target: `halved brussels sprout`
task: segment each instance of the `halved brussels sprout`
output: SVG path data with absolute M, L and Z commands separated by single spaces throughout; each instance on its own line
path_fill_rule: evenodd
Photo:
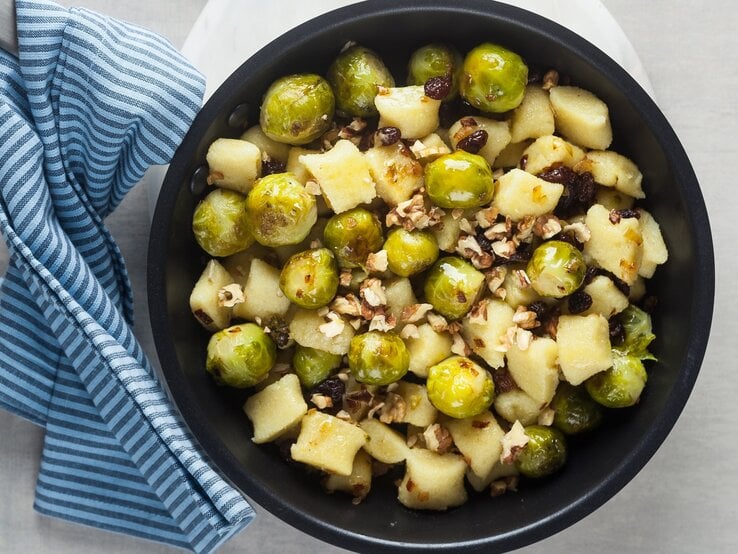
M 558 429 L 536 425 L 525 427 L 525 433 L 530 439 L 519 454 L 514 464 L 522 475 L 533 478 L 538 478 L 550 475 L 560 470 L 566 462 L 567 450 L 565 437 Z
M 647 374 L 641 361 L 636 356 L 622 355 L 613 349 L 613 366 L 609 369 L 593 376 L 585 382 L 586 390 L 594 401 L 608 408 L 623 408 L 635 405 L 638 401 L 647 381 Z
M 453 356 L 429 368 L 427 383 L 428 395 L 431 402 L 438 410 L 451 417 L 461 419 L 478 415 L 487 409 L 492 403 L 494 399 L 494 382 L 489 372 L 468 358 L 459 356 Z
M 443 155 L 425 166 L 425 184 L 428 195 L 435 204 L 443 208 L 477 208 L 489 203 L 493 198 L 495 187 L 491 167 L 483 157 L 462 150 L 458 150 L 452 153 Z
M 650 314 L 631 304 L 624 311 L 619 314 L 618 318 L 623 327 L 624 333 L 624 340 L 622 345 L 617 346 L 614 350 L 626 355 L 630 355 L 643 360 L 655 360 L 656 358 L 648 351 L 648 347 L 655 337 L 652 331 L 652 326 Z
M 206 196 L 196 207 L 193 215 L 192 226 L 195 238 L 199 245 L 210 255 L 216 257 L 228 256 L 244 250 L 253 244 L 254 238 L 248 227 L 245 208 L 247 200 L 245 196 L 233 191 L 224 189 L 215 189 Z
M 460 85 L 460 95 L 473 106 L 483 111 L 496 113 L 509 111 L 517 107 L 521 103 L 524 96 L 528 78 L 528 68 L 519 55 L 501 46 L 489 43 L 485 43 L 478 46 L 468 53 L 464 61 Z
M 246 388 L 256 385 L 265 378 L 276 362 L 276 347 L 273 341 L 258 325 L 251 323 L 245 323 L 227 328 L 212 335 L 207 348 L 206 370 L 213 375 L 217 383 L 237 388 Z
M 420 230 L 407 231 L 403 228 L 397 228 L 389 233 L 388 237 L 384 244 L 383 249 L 387 251 L 388 266 L 391 271 L 397 275 L 407 277 L 423 271 L 436 261 L 439 254 L 439 250 L 436 238 L 432 232 Z
M 257 242 L 263 245 L 272 247 L 297 244 L 304 240 L 317 220 L 317 209 L 315 197 L 306 191 L 304 187 L 292 173 L 279 173 L 269 175 L 259 180 L 247 196 L 246 209 L 246 219 L 250 230 Z
M 555 411 L 553 425 L 567 435 L 579 434 L 593 430 L 601 423 L 603 416 L 603 408 L 591 398 L 584 387 L 575 387 L 562 381 L 558 388 L 550 406 Z
M 333 254 L 328 248 L 317 248 L 298 253 L 290 257 L 283 267 L 280 277 L 280 288 L 287 298 L 300 307 L 311 309 L 315 309 L 325 306 L 331 302 L 337 291 L 339 283 L 338 268 Z
M 335 94 L 337 110 L 346 116 L 367 117 L 376 116 L 378 112 L 374 104 L 374 99 L 377 94 L 379 86 L 386 87 L 394 87 L 395 83 L 391 73 L 376 53 L 364 47 L 355 45 L 340 53 L 329 69 L 327 76 Z
M 349 366 L 353 375 L 358 382 L 372 385 L 386 385 L 398 381 L 407 373 L 409 366 L 409 354 L 404 342 L 400 337 L 394 334 L 375 331 L 369 331 L 352 338 L 348 355 Z
M 369 210 L 362 208 L 354 208 L 354 209 L 335 215 L 329 219 L 324 231 L 324 244 L 333 251 L 341 267 L 351 268 L 365 265 L 368 255 L 381 249 L 383 242 L 382 226 L 377 216 Z
M 452 46 L 440 43 L 432 43 L 418 49 L 412 54 L 408 64 L 408 85 L 423 85 L 430 79 L 434 77 L 449 77 L 451 81 L 451 88 L 444 101 L 453 100 L 458 94 L 459 83 L 463 61 L 461 54 Z
M 452 320 L 459 319 L 468 313 L 475 301 L 485 281 L 484 275 L 469 263 L 457 257 L 449 256 L 439 259 L 428 272 L 424 286 L 425 300 L 433 305 L 435 311 Z
M 273 140 L 294 145 L 306 144 L 316 139 L 330 128 L 334 113 L 335 101 L 333 92 L 327 81 L 318 75 L 312 74 L 298 74 L 283 77 L 274 82 L 267 91 L 262 102 L 260 118 L 260 125 L 264 133 Z
M 307 389 L 311 389 L 329 377 L 332 371 L 341 365 L 342 356 L 317 349 L 297 344 L 292 362 L 295 371 L 303 387 Z
M 534 290 L 540 295 L 557 298 L 561 298 L 575 292 L 582 285 L 587 269 L 582 254 L 577 248 L 566 242 L 554 240 L 550 240 L 543 243 L 535 249 L 527 266 L 526 271 Z

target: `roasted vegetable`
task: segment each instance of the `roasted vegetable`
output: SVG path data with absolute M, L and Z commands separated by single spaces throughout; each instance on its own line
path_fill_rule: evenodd
M 337 292 L 339 280 L 337 263 L 332 252 L 326 248 L 317 248 L 298 253 L 290 257 L 280 273 L 280 288 L 287 298 L 300 307 L 311 309 L 315 309 L 325 306 L 331 302 Z
M 425 85 L 428 80 L 435 77 L 446 77 L 450 80 L 449 90 L 444 99 L 445 101 L 452 100 L 457 97 L 463 61 L 461 54 L 451 45 L 440 43 L 433 43 L 417 49 L 411 56 L 408 65 L 408 85 Z
M 460 92 L 462 97 L 475 107 L 486 112 L 504 112 L 514 109 L 521 103 L 524 96 L 528 78 L 528 68 L 520 56 L 498 45 L 485 43 L 478 46 L 468 53 L 464 61 L 460 85 Z
M 418 230 L 408 231 L 403 228 L 398 228 L 390 232 L 383 248 L 387 251 L 388 265 L 390 270 L 397 275 L 407 277 L 423 271 L 437 260 L 439 252 L 438 246 L 435 236 L 431 232 Z
M 398 381 L 407 373 L 409 366 L 409 354 L 403 340 L 396 335 L 377 331 L 371 331 L 355 336 L 351 341 L 348 357 L 350 370 L 358 382 L 373 385 L 386 385 Z
M 340 366 L 342 357 L 341 355 L 334 354 L 318 349 L 302 346 L 298 344 L 296 348 L 292 361 L 293 367 L 300 381 L 301 385 L 307 389 L 311 389 L 329 377 L 332 371 Z
M 361 46 L 355 45 L 340 53 L 329 69 L 327 76 L 335 94 L 337 108 L 343 115 L 362 117 L 369 117 L 377 115 L 374 100 L 379 86 L 386 87 L 394 87 L 394 79 L 389 71 L 377 54 L 370 50 Z
M 563 434 L 558 429 L 536 425 L 525 427 L 525 433 L 529 438 L 529 442 L 525 445 L 515 461 L 515 465 L 520 473 L 528 477 L 537 478 L 548 476 L 558 471 L 565 464 L 567 455 L 566 441 Z
M 248 227 L 245 209 L 247 198 L 233 190 L 217 189 L 208 194 L 196 207 L 193 215 L 192 226 L 195 238 L 198 243 L 206 252 L 212 256 L 220 257 L 227 256 L 246 249 L 254 242 L 254 238 Z
M 381 250 L 383 242 L 382 226 L 377 216 L 365 208 L 356 208 L 345 212 L 334 215 L 328 222 L 324 231 L 324 244 L 332 250 L 341 266 L 350 268 L 365 265 L 368 254 Z
M 265 378 L 276 362 L 276 347 L 272 340 L 257 324 L 248 323 L 229 327 L 213 335 L 208 343 L 206 365 L 206 370 L 213 375 L 217 383 L 237 388 L 246 388 L 256 385 Z
M 536 248 L 527 266 L 526 272 L 533 288 L 539 295 L 557 298 L 561 298 L 570 295 L 580 287 L 584 279 L 586 271 L 586 266 L 581 252 L 570 244 L 562 241 L 552 240 L 543 243 Z
M 436 408 L 448 416 L 461 419 L 478 415 L 487 409 L 492 403 L 494 399 L 494 382 L 490 374 L 483 368 L 468 358 L 459 356 L 453 356 L 431 367 L 428 374 L 427 386 L 429 399 Z
M 434 310 L 446 317 L 453 320 L 461 318 L 471 309 L 485 281 L 484 275 L 469 263 L 456 257 L 448 256 L 437 261 L 427 274 L 424 289 L 426 301 L 433 305 Z
M 442 156 L 425 166 L 425 183 L 428 195 L 435 204 L 443 208 L 471 208 L 480 207 L 491 202 L 495 188 L 491 168 L 483 157 L 460 150 L 455 152 Z

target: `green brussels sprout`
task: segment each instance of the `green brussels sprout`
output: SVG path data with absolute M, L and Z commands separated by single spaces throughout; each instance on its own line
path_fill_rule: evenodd
M 298 306 L 309 309 L 316 309 L 328 305 L 336 294 L 339 283 L 339 278 L 337 264 L 333 254 L 328 248 L 317 248 L 297 253 L 290 257 L 283 267 L 280 277 L 280 288 L 287 298 Z
M 558 388 L 550 406 L 554 411 L 554 418 L 553 425 L 567 435 L 579 434 L 593 430 L 601 423 L 603 416 L 603 409 L 598 403 L 594 402 L 587 392 L 584 387 L 576 387 L 562 381 Z
M 652 325 L 650 315 L 637 307 L 633 305 L 629 305 L 618 317 L 623 327 L 625 337 L 622 345 L 615 347 L 615 350 L 622 354 L 633 356 L 642 360 L 657 360 L 648 350 L 648 346 L 656 338 L 652 331 Z
M 566 441 L 564 436 L 558 429 L 536 425 L 525 427 L 525 434 L 529 437 L 529 441 L 520 452 L 515 462 L 515 466 L 522 475 L 533 478 L 538 478 L 550 475 L 558 471 L 565 464 L 567 455 Z
M 341 365 L 342 356 L 317 349 L 297 344 L 292 362 L 295 371 L 303 387 L 311 389 L 329 377 L 332 371 Z
M 428 231 L 416 230 L 408 231 L 403 228 L 397 228 L 389 233 L 388 237 L 384 244 L 383 249 L 387 251 L 388 267 L 392 272 L 399 276 L 408 277 L 423 271 L 437 260 L 439 253 L 439 248 L 434 234 Z
M 315 197 L 306 191 L 304 187 L 292 173 L 280 173 L 268 175 L 258 181 L 247 196 L 246 209 L 246 216 L 250 231 L 260 244 L 272 247 L 297 244 L 305 239 L 317 220 L 317 209 Z
M 623 408 L 635 405 L 638 401 L 647 381 L 647 374 L 641 361 L 636 356 L 622 355 L 613 349 L 613 365 L 610 369 L 596 374 L 588 379 L 585 383 L 586 390 L 594 401 L 608 408 Z
M 386 385 L 400 380 L 407 372 L 409 368 L 409 353 L 403 340 L 395 334 L 376 331 L 369 332 L 354 336 L 350 343 L 348 356 L 349 366 L 356 381 L 371 385 Z
M 335 108 L 335 99 L 332 89 L 326 80 L 316 74 L 297 74 L 283 77 L 274 82 L 267 91 L 261 104 L 260 123 L 262 131 L 272 140 L 293 145 L 302 145 L 315 140 L 330 128 Z
M 428 195 L 435 204 L 443 208 L 474 208 L 483 206 L 491 201 L 495 192 L 494 180 L 489 163 L 481 156 L 461 150 L 444 155 L 427 164 L 424 171 L 425 184 Z
M 440 43 L 433 43 L 417 49 L 411 56 L 408 65 L 408 85 L 424 85 L 431 77 L 451 77 L 451 88 L 444 101 L 452 100 L 457 97 L 463 61 L 461 54 L 452 46 Z
M 265 378 L 276 362 L 276 347 L 273 341 L 258 325 L 251 323 L 246 323 L 229 327 L 214 334 L 209 341 L 207 349 L 206 369 L 218 383 L 238 388 L 244 388 L 254 386 Z
M 528 68 L 520 56 L 500 46 L 489 43 L 485 43 L 476 47 L 467 54 L 463 64 L 460 85 L 460 95 L 473 106 L 483 111 L 495 113 L 505 112 L 516 108 L 523 100 L 528 79 Z
M 334 252 L 341 267 L 352 268 L 364 265 L 369 254 L 381 249 L 384 241 L 381 224 L 377 216 L 369 210 L 362 208 L 356 208 L 335 215 L 329 219 L 324 230 L 324 244 Z
M 485 281 L 484 275 L 469 263 L 457 257 L 449 256 L 439 259 L 428 272 L 424 286 L 425 300 L 433 305 L 435 311 L 452 320 L 459 319 L 468 313 L 475 301 Z
M 335 94 L 337 110 L 347 116 L 370 117 L 378 115 L 374 102 L 379 86 L 386 87 L 394 87 L 395 83 L 391 73 L 376 53 L 364 47 L 356 45 L 342 51 L 329 68 L 327 76 Z
M 560 298 L 574 293 L 582 284 L 586 273 L 586 266 L 582 254 L 577 248 L 566 242 L 551 240 L 543 243 L 535 249 L 527 265 L 526 272 L 531 282 L 532 288 L 540 295 L 549 297 Z
M 468 358 L 459 356 L 453 356 L 431 367 L 428 372 L 427 387 L 429 400 L 441 412 L 451 417 L 461 419 L 478 415 L 487 409 L 492 403 L 494 399 L 494 382 L 489 372 Z
M 216 257 L 228 256 L 244 250 L 253 244 L 254 238 L 248 227 L 245 209 L 247 197 L 233 191 L 224 189 L 215 189 L 206 196 L 196 207 L 193 215 L 192 226 L 195 238 L 199 245 L 210 255 Z

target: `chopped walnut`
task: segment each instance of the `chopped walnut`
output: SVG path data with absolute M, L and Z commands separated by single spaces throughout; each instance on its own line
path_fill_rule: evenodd
M 343 407 L 350 415 L 352 419 L 359 420 L 363 418 L 373 401 L 374 397 L 363 385 L 361 389 L 349 392 L 344 395 L 343 403 Z
M 547 91 L 554 87 L 558 85 L 559 81 L 559 73 L 553 69 L 546 72 L 543 78 L 542 88 Z
M 564 226 L 563 229 L 564 232 L 569 232 L 573 233 L 575 239 L 581 243 L 585 243 L 589 241 L 591 237 L 591 231 L 585 223 L 581 222 L 576 222 Z
M 524 269 L 517 269 L 512 272 L 518 280 L 518 286 L 522 289 L 526 289 L 531 286 L 531 282 L 529 277 Z
M 422 303 L 418 304 L 412 304 L 403 308 L 400 320 L 407 323 L 415 323 L 424 318 L 429 311 L 433 309 L 432 304 L 426 303 Z
M 457 333 L 452 335 L 453 342 L 450 350 L 453 353 L 460 356 L 468 356 L 471 354 L 471 350 L 464 340 L 460 334 Z
M 351 269 L 342 269 L 339 278 L 339 282 L 340 286 L 345 287 L 349 287 L 351 284 L 353 276 Z
M 388 267 L 388 254 L 386 250 L 382 249 L 376 253 L 370 253 L 367 258 L 366 269 L 370 272 L 377 273 L 381 273 L 387 271 Z
M 405 416 L 407 408 L 406 403 L 402 396 L 392 392 L 388 392 L 380 412 L 379 418 L 381 422 L 388 424 L 395 422 L 401 422 Z
M 349 293 L 344 296 L 336 296 L 329 308 L 336 313 L 341 315 L 345 315 L 351 317 L 361 317 L 361 303 L 357 297 L 352 293 Z
M 503 265 L 490 269 L 484 273 L 486 282 L 489 290 L 496 295 L 497 291 L 500 290 L 505 291 L 501 288 L 507 274 L 507 269 Z
M 428 322 L 433 330 L 439 333 L 443 332 L 448 330 L 448 323 L 446 319 L 442 316 L 431 311 L 427 313 L 427 318 Z
M 365 302 L 370 306 L 375 308 L 377 307 L 387 305 L 387 299 L 384 289 L 380 280 L 375 278 L 368 278 L 361 284 L 360 291 L 360 295 Z
M 541 324 L 537 320 L 537 314 L 533 311 L 529 311 L 523 306 L 518 306 L 514 315 L 513 316 L 513 322 L 523 329 L 532 329 L 537 327 Z
M 474 254 L 480 255 L 483 254 L 482 249 L 477 240 L 473 235 L 463 235 L 458 241 L 456 248 L 456 252 L 469 259 Z
M 352 422 L 353 422 L 353 420 L 350 414 L 346 411 L 342 409 L 335 414 L 335 418 L 341 419 L 345 421 Z
M 549 407 L 543 409 L 538 416 L 537 421 L 538 425 L 546 426 L 550 426 L 553 424 L 555 413 L 555 411 Z
M 532 333 L 528 330 L 515 325 L 508 328 L 503 336 L 500 344 L 495 347 L 495 351 L 506 352 L 513 346 L 517 346 L 522 352 L 528 349 L 533 339 Z
M 526 216 L 516 224 L 516 231 L 514 237 L 518 242 L 523 242 L 528 240 L 533 234 L 533 230 L 536 220 L 536 218 L 532 216 Z
M 419 329 L 415 324 L 409 323 L 403 327 L 400 333 L 400 337 L 403 339 L 416 339 L 420 338 Z
M 316 393 L 311 396 L 310 400 L 318 409 L 322 410 L 333 407 L 333 403 L 332 399 L 328 396 Z
M 430 450 L 439 454 L 444 454 L 450 451 L 450 450 L 453 445 L 453 440 L 449 431 L 443 426 L 437 423 L 433 423 L 426 428 L 422 435 L 425 441 L 426 447 Z
M 477 223 L 482 229 L 486 229 L 492 226 L 495 222 L 499 213 L 497 207 L 490 207 L 479 210 L 476 214 L 475 217 Z
M 484 231 L 484 236 L 491 240 L 496 240 L 505 239 L 512 235 L 512 222 L 509 217 L 503 222 L 497 223 L 493 225 L 489 228 Z
M 504 435 L 502 439 L 502 451 L 500 457 L 500 462 L 504 464 L 512 464 L 516 459 L 524 447 L 530 440 L 526 434 L 523 425 L 516 419 L 509 432 Z
M 218 305 L 222 307 L 232 308 L 236 305 L 245 301 L 245 297 L 242 289 L 240 285 L 236 283 L 232 283 L 220 289 L 217 294 L 218 298 Z
M 385 405 L 383 401 L 379 401 L 371 405 L 371 409 L 368 412 L 366 417 L 369 419 L 373 418 L 375 414 L 379 412 L 384 406 Z
M 474 227 L 472 223 L 466 218 L 462 217 L 459 221 L 459 227 L 462 232 L 467 233 L 472 235 L 476 232 Z
M 305 191 L 314 196 L 318 196 L 322 194 L 321 188 L 317 182 L 313 180 L 308 180 L 305 185 Z
M 475 324 L 483 324 L 487 321 L 488 315 L 488 310 L 489 300 L 485 298 L 481 300 L 473 306 L 469 314 L 469 319 L 470 323 Z
M 458 220 L 463 216 L 464 212 L 464 210 L 460 208 L 456 208 L 452 210 L 451 215 L 454 220 Z
M 399 225 L 410 231 L 416 229 L 425 229 L 439 224 L 445 213 L 442 209 L 434 206 L 428 210 L 426 207 L 424 198 L 422 194 L 415 194 L 412 198 L 399 204 L 387 214 L 385 222 L 388 227 Z
M 511 240 L 500 240 L 492 243 L 492 248 L 495 255 L 501 257 L 506 258 L 510 258 L 515 254 L 517 249 L 515 243 Z
M 450 152 L 449 148 L 445 145 L 429 146 L 425 144 L 420 140 L 416 140 L 409 148 L 416 159 L 420 161 L 427 160 L 441 156 Z
M 493 497 L 497 497 L 502 495 L 509 491 L 516 492 L 519 480 L 518 476 L 509 476 L 493 481 L 490 485 L 490 495 Z
M 533 228 L 533 233 L 545 240 L 549 239 L 556 235 L 562 231 L 562 225 L 560 220 L 554 215 L 550 214 L 542 215 L 536 218 Z
M 392 330 L 396 327 L 396 318 L 392 315 L 378 314 L 373 317 L 370 323 L 369 327 L 369 331 L 373 331 L 375 330 L 385 332 Z
M 337 312 L 330 311 L 325 315 L 329 321 L 318 326 L 319 331 L 327 337 L 330 338 L 336 337 L 342 333 L 345 327 L 345 322 Z

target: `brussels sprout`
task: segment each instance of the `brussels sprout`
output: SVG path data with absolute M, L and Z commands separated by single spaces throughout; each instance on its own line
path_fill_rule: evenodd
M 376 116 L 378 112 L 374 104 L 374 99 L 377 94 L 378 86 L 387 87 L 394 87 L 395 83 L 391 74 L 377 54 L 366 48 L 357 45 L 349 48 L 341 53 L 329 68 L 327 76 L 335 94 L 337 108 L 343 115 L 362 117 Z
M 327 81 L 318 75 L 310 74 L 300 74 L 283 77 L 274 82 L 267 91 L 262 102 L 260 117 L 260 126 L 264 133 L 273 140 L 294 145 L 301 145 L 313 141 L 330 128 L 335 108 L 335 100 L 333 92 Z
M 462 97 L 475 107 L 486 112 L 499 113 L 514 109 L 521 103 L 524 96 L 528 78 L 528 68 L 520 56 L 500 46 L 489 43 L 485 43 L 478 46 L 468 53 L 464 61 L 460 83 L 460 93 Z
M 443 208 L 474 208 L 483 206 L 491 201 L 495 191 L 494 180 L 490 166 L 483 157 L 462 150 L 458 150 L 452 153 L 444 155 L 426 165 L 424 173 L 426 190 L 432 201 L 437 205 Z
M 438 260 L 428 273 L 424 286 L 425 300 L 433 305 L 435 311 L 452 320 L 460 319 L 471 309 L 485 281 L 484 275 L 469 263 L 456 257 L 448 256 Z
M 551 240 L 543 243 L 535 249 L 527 266 L 526 272 L 531 282 L 532 287 L 539 295 L 557 298 L 561 298 L 575 292 L 581 285 L 585 277 L 586 267 L 582 254 L 577 248 L 563 241 Z
M 519 472 L 527 477 L 538 478 L 550 475 L 558 471 L 565 464 L 567 455 L 566 441 L 564 436 L 558 429 L 534 425 L 525 428 L 525 433 L 529 438 L 529 442 L 525 445 L 515 461 L 515 465 Z
M 276 358 L 276 347 L 272 340 L 258 325 L 251 323 L 246 323 L 227 328 L 212 335 L 207 348 L 206 370 L 213 375 L 217 383 L 239 388 L 244 388 L 254 386 L 264 379 L 275 364 Z
M 300 307 L 311 309 L 315 309 L 325 306 L 331 302 L 337 291 L 339 283 L 338 268 L 333 254 L 328 248 L 317 248 L 298 253 L 290 257 L 283 267 L 280 277 L 280 288 L 287 298 Z
M 618 317 L 623 327 L 625 337 L 622 345 L 617 346 L 615 350 L 625 355 L 633 356 L 642 360 L 655 360 L 656 358 L 648 351 L 648 347 L 655 337 L 652 331 L 651 316 L 634 305 L 629 305 Z
M 228 256 L 246 249 L 254 243 L 254 238 L 248 227 L 245 209 L 247 199 L 242 195 L 233 191 L 222 189 L 216 189 L 207 195 L 196 207 L 193 215 L 192 226 L 194 235 L 197 242 L 210 256 L 219 257 Z
M 407 373 L 409 366 L 409 354 L 404 342 L 400 337 L 394 334 L 375 331 L 371 331 L 352 337 L 348 355 L 349 366 L 357 382 L 373 385 L 386 385 L 398 381 Z
M 297 345 L 295 351 L 292 362 L 295 371 L 303 387 L 311 389 L 329 377 L 332 371 L 340 366 L 342 356 L 314 348 Z
M 317 209 L 315 197 L 306 191 L 304 187 L 292 173 L 270 174 L 259 180 L 247 196 L 246 209 L 246 216 L 250 231 L 260 244 L 272 247 L 297 244 L 306 238 L 317 219 Z
M 333 216 L 326 225 L 324 232 L 324 242 L 335 254 L 341 267 L 351 268 L 365 265 L 368 254 L 381 250 L 383 242 L 382 226 L 377 216 L 365 208 L 356 208 Z
M 494 399 L 494 382 L 489 372 L 468 358 L 459 356 L 453 356 L 431 367 L 428 372 L 427 385 L 429 399 L 438 410 L 451 417 L 461 419 L 478 415 L 487 409 L 492 403 Z
M 622 355 L 613 349 L 613 366 L 608 370 L 598 373 L 590 378 L 585 382 L 586 390 L 594 401 L 608 408 L 619 408 L 630 407 L 637 403 L 647 381 L 647 374 L 641 361 L 636 356 Z
M 592 400 L 584 387 L 575 387 L 563 381 L 558 388 L 550 406 L 555 411 L 553 425 L 567 435 L 572 435 L 587 432 L 599 426 L 603 417 L 603 411 L 601 406 Z
M 431 77 L 451 77 L 451 88 L 444 101 L 452 100 L 457 96 L 463 61 L 461 54 L 452 46 L 440 43 L 433 43 L 420 48 L 412 54 L 408 64 L 408 85 L 424 85 Z
M 438 259 L 439 249 L 435 235 L 431 232 L 418 230 L 408 231 L 403 228 L 398 228 L 389 233 L 388 237 L 384 244 L 383 249 L 387 251 L 388 266 L 391 271 L 397 275 L 407 277 L 423 271 Z

